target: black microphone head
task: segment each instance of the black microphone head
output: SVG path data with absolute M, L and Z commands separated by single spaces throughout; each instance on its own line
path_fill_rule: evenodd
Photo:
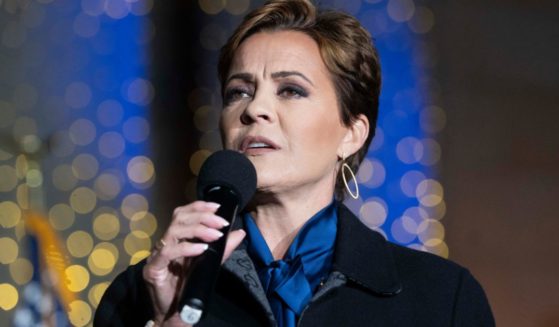
M 207 158 L 200 169 L 197 184 L 197 190 L 198 198 L 202 199 L 206 191 L 210 188 L 216 186 L 222 186 L 230 188 L 239 198 L 240 209 L 241 211 L 255 194 L 257 180 L 256 171 L 250 160 L 240 153 L 232 150 L 222 150 L 214 153 Z

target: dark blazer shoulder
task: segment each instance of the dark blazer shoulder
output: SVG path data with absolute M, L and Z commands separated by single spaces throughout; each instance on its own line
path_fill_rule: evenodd
M 388 241 L 379 233 L 368 228 L 346 207 L 340 208 L 340 243 L 338 247 L 337 266 L 343 268 L 342 272 L 379 295 L 391 297 L 399 305 L 396 311 L 403 315 L 414 308 L 422 310 L 413 310 L 414 321 L 427 320 L 437 317 L 442 321 L 451 322 L 451 326 L 495 326 L 494 319 L 486 295 L 478 282 L 467 269 L 452 261 L 433 254 L 408 248 Z
M 130 266 L 118 275 L 105 292 L 96 311 L 93 324 L 95 327 L 110 326 L 143 326 L 148 320 L 152 319 L 153 311 L 149 295 L 142 276 L 142 270 L 145 264 L 145 259 L 137 264 Z

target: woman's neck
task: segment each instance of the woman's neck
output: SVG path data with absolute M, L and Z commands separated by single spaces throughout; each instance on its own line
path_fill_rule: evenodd
M 281 195 L 275 194 L 257 193 L 254 198 L 250 206 L 249 210 L 268 246 L 275 260 L 283 258 L 287 250 L 303 225 L 315 214 L 332 202 L 332 192 L 324 192 L 324 190 L 319 190 L 319 192 L 314 192 L 303 194 L 285 194 Z

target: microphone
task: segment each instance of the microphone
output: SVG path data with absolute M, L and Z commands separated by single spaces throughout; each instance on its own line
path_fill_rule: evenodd
M 256 172 L 254 166 L 243 154 L 229 150 L 222 150 L 214 153 L 203 163 L 198 176 L 197 188 L 198 198 L 204 201 L 221 204 L 215 214 L 227 220 L 231 224 L 220 230 L 224 235 L 219 239 L 211 243 L 205 252 L 192 260 L 192 267 L 178 305 L 182 321 L 189 324 L 196 324 L 201 318 L 208 305 L 210 295 L 213 291 L 224 253 L 227 236 L 232 226 L 237 213 L 243 209 L 255 193 L 256 187 Z

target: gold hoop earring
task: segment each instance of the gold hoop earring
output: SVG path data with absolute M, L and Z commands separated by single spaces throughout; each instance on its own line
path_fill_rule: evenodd
M 347 191 L 353 199 L 358 199 L 359 197 L 359 188 L 356 177 L 350 166 L 345 162 L 345 155 L 343 156 L 342 167 L 342 176 L 345 187 Z M 350 173 L 355 186 L 355 190 L 356 190 L 355 194 L 352 192 L 348 184 L 346 176 L 346 171 L 347 169 Z

